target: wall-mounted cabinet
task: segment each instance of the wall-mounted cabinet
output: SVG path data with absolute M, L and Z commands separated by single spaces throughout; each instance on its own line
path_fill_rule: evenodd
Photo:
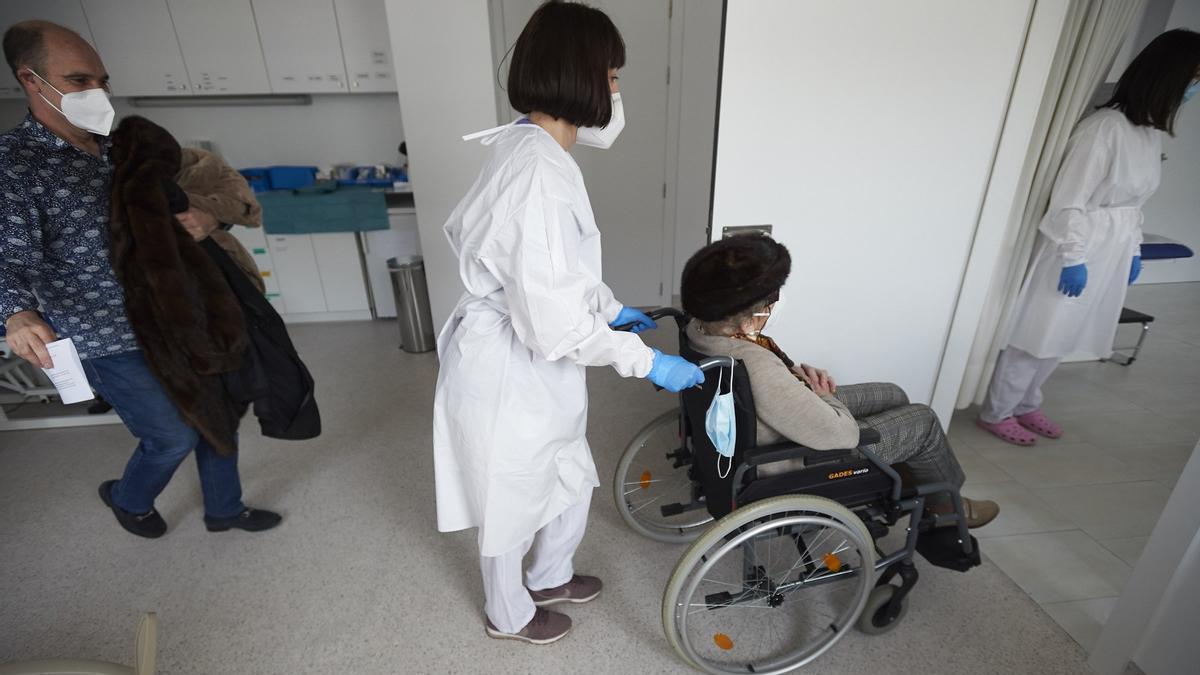
M 83 8 L 92 31 L 95 45 L 111 77 L 111 90 L 114 96 L 143 96 L 190 95 L 191 88 L 169 9 L 165 0 L 83 0 Z
M 272 92 L 347 93 L 346 70 L 333 0 L 253 0 L 253 6 L 265 58 Z
M 269 81 L 250 0 L 167 0 L 193 93 L 198 94 L 252 94 L 270 91 Z
M 396 91 L 384 0 L 39 0 L 35 2 L 0 0 L 0 27 L 28 19 L 45 19 L 74 29 L 95 45 L 110 75 L 113 96 L 171 96 L 291 93 L 360 93 Z M 12 78 L 0 78 L 0 98 L 20 98 L 25 93 Z
M 334 0 L 336 14 L 342 50 L 351 92 L 383 92 L 396 90 L 385 6 L 380 0 Z
M 32 19 L 48 20 L 71 29 L 78 33 L 89 42 L 93 42 L 91 31 L 79 0 L 39 0 L 35 3 L 7 1 L 0 2 L 0 30 L 21 21 Z M 0 98 L 18 98 L 24 96 L 23 88 L 8 74 L 0 84 Z

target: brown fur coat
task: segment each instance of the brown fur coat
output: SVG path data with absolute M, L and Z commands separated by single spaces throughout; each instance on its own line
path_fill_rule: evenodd
M 194 148 L 182 148 L 181 169 L 176 177 L 177 184 L 186 192 L 191 206 L 209 213 L 221 223 L 255 228 L 262 227 L 262 210 L 250 187 L 243 176 L 217 156 L 206 151 Z M 260 292 L 265 293 L 265 285 L 260 272 L 252 256 L 231 232 L 219 229 L 209 235 L 228 254 L 248 277 Z
M 114 132 L 111 156 L 115 169 L 111 185 L 110 256 L 113 268 L 124 289 L 127 313 L 134 333 L 153 372 L 183 416 L 221 454 L 230 455 L 236 452 L 236 430 L 245 408 L 232 402 L 226 394 L 219 374 L 237 369 L 248 343 L 240 305 L 216 265 L 174 218 L 167 195 L 180 168 L 181 147 L 167 131 L 140 116 L 125 117 Z

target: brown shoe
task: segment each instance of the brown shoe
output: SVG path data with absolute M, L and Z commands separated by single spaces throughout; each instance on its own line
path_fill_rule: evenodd
M 999 510 L 998 504 L 990 500 L 975 500 L 964 497 L 962 499 L 966 525 L 969 530 L 985 526 L 997 517 Z M 940 515 L 945 515 L 953 513 L 953 507 L 950 503 L 933 507 L 929 510 Z M 945 527 L 953 525 L 953 521 L 948 520 L 938 522 L 937 527 Z
M 570 630 L 572 626 L 572 620 L 564 614 L 544 609 L 538 607 L 532 620 L 518 633 L 504 633 L 495 628 L 490 619 L 486 620 L 486 633 L 489 637 L 499 639 L 512 639 L 539 645 L 550 644 L 564 637 Z
M 996 518 L 999 512 L 999 507 L 996 502 L 989 500 L 968 499 L 964 497 L 962 501 L 966 519 L 966 525 L 968 529 L 975 529 L 986 525 Z
M 576 604 L 585 603 L 594 599 L 601 593 L 602 583 L 600 579 L 596 577 L 580 575 L 573 575 L 570 581 L 557 587 L 541 590 L 530 590 L 529 592 L 536 606 L 544 607 L 566 602 Z

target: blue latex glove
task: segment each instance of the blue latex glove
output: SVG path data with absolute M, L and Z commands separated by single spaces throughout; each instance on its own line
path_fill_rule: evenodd
M 657 328 L 657 323 L 644 313 L 636 309 L 626 306 L 621 309 L 616 319 L 609 324 L 610 328 L 632 324 L 628 330 L 633 333 L 639 333 L 643 331 Z
M 1058 290 L 1069 297 L 1076 297 L 1081 295 L 1087 283 L 1087 272 L 1086 265 L 1081 263 L 1077 265 L 1063 267 L 1060 276 L 1060 280 L 1058 286 Z
M 704 383 L 704 372 L 694 364 L 679 356 L 665 354 L 654 348 L 654 359 L 652 368 L 646 378 L 652 382 L 662 388 L 674 393 Z
M 1142 264 L 1140 255 L 1135 255 L 1132 260 L 1132 262 L 1129 279 L 1129 283 L 1130 285 L 1135 282 L 1140 275 Z

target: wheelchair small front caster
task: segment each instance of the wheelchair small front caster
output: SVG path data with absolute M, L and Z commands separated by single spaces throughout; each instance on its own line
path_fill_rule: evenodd
M 874 635 L 882 634 L 890 631 L 900 624 L 907 611 L 907 597 L 901 600 L 899 612 L 889 622 L 886 618 L 887 607 L 897 588 L 890 584 L 884 584 L 875 588 L 871 591 L 865 606 L 856 623 L 858 629 L 865 634 Z

